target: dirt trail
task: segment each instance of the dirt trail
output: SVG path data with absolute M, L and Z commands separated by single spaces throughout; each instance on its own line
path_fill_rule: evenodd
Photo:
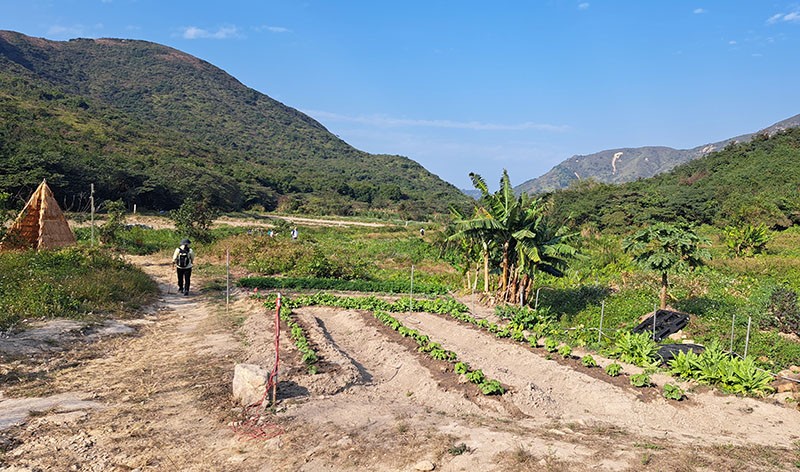
M 66 335 L 59 349 L 12 361 L 1 351 L 0 420 L 14 409 L 17 425 L 0 430 L 0 470 L 187 471 L 394 471 L 435 470 L 439 471 L 594 470 L 793 470 L 800 457 L 798 411 L 754 400 L 697 393 L 687 405 L 643 400 L 628 389 L 617 387 L 446 318 L 427 314 L 397 315 L 406 325 L 422 330 L 475 366 L 513 389 L 501 398 L 486 397 L 452 372 L 452 366 L 432 360 L 365 312 L 318 307 L 296 309 L 296 317 L 322 358 L 319 374 L 309 374 L 286 332 L 282 335 L 279 403 L 264 427 L 280 434 L 266 441 L 239 435 L 228 424 L 242 418 L 231 396 L 232 367 L 238 362 L 258 363 L 269 370 L 273 361 L 273 314 L 257 301 L 237 295 L 226 314 L 223 298 L 211 291 L 185 296 L 167 293 L 173 276 L 169 263 L 149 256 L 131 259 L 161 283 L 162 300 L 140 319 L 122 322 L 136 331 L 78 342 Z

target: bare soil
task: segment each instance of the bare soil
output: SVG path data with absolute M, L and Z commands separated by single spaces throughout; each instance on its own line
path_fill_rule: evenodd
M 576 359 L 550 359 L 543 350 L 496 338 L 487 333 L 445 317 L 423 313 L 396 314 L 405 325 L 419 330 L 510 389 L 504 396 L 485 396 L 453 372 L 452 366 L 416 352 L 416 345 L 380 324 L 367 312 L 319 307 L 301 308 L 295 314 L 322 358 L 318 374 L 309 374 L 285 331 L 280 339 L 279 400 L 257 428 L 263 438 L 235 426 L 247 418 L 230 395 L 234 364 L 256 363 L 270 370 L 275 362 L 273 313 L 243 293 L 237 293 L 226 311 L 224 296 L 209 289 L 186 296 L 175 294 L 170 262 L 149 256 L 131 258 L 161 283 L 162 299 L 139 319 L 90 326 L 60 321 L 0 339 L 0 469 L 15 471 L 66 470 L 107 471 L 185 470 L 190 471 L 402 471 L 425 470 L 467 471 L 564 470 L 648 470 L 659 471 L 796 470 L 800 461 L 800 411 L 773 398 L 764 400 L 721 395 L 709 389 L 690 389 L 688 401 L 667 401 L 660 396 L 660 386 L 674 380 L 656 375 L 657 388 L 633 389 L 624 375 L 613 380 L 598 368 L 586 369 Z M 491 316 L 474 301 L 467 300 L 479 316 Z M 625 374 L 638 372 L 634 367 L 624 366 Z M 596 357 L 602 367 L 611 361 Z

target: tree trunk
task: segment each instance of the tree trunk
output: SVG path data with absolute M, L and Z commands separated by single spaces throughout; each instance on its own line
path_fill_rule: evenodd
M 489 292 L 489 256 L 488 243 L 484 241 L 483 244 L 484 266 L 484 292 L 487 293 Z
M 506 241 L 503 246 L 502 270 L 500 290 L 500 293 L 503 294 L 503 299 L 507 301 L 506 295 L 508 288 L 509 269 L 508 265 L 509 261 L 509 243 L 510 242 Z
M 660 294 L 660 309 L 666 309 L 666 304 L 668 284 L 668 277 L 666 272 L 662 272 L 662 280 Z
M 476 289 L 479 275 L 479 267 L 480 267 L 478 262 L 476 262 L 474 277 L 473 284 L 471 288 L 473 293 Z

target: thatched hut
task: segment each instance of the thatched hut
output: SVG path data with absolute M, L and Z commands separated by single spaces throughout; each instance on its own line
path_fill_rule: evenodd
M 43 180 L 7 232 L 0 245 L 0 250 L 23 249 L 46 249 L 57 248 L 77 243 L 76 238 L 69 226 L 66 219 L 45 180 Z

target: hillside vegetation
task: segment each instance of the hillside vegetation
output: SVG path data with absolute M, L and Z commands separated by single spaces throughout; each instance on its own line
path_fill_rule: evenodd
M 45 177 L 68 209 L 76 210 L 87 205 L 90 183 L 94 183 L 99 201 L 122 199 L 126 204 L 158 210 L 174 209 L 187 197 L 207 200 L 221 210 L 256 208 L 313 214 L 399 213 L 406 218 L 447 211 L 451 205 L 462 206 L 469 200 L 455 188 L 406 157 L 364 153 L 343 142 L 311 118 L 244 85 L 220 69 L 188 54 L 150 42 L 115 39 L 81 39 L 58 43 L 10 32 L 0 32 L 0 190 L 22 198 Z
M 800 126 L 800 115 L 795 115 L 754 133 L 750 133 L 711 143 L 705 144 L 689 149 L 678 149 L 662 146 L 648 146 L 633 148 L 619 148 L 606 150 L 586 155 L 575 155 L 563 161 L 544 174 L 523 183 L 516 188 L 517 192 L 537 193 L 548 192 L 566 188 L 577 181 L 589 179 L 605 183 L 620 184 L 654 176 L 671 170 L 677 166 L 720 150 L 731 144 L 748 142 L 759 135 L 772 135 L 784 130 Z
M 603 230 L 622 232 L 658 221 L 681 222 L 693 224 L 709 224 L 718 226 L 763 223 L 774 229 L 786 228 L 800 221 L 800 129 L 794 128 L 770 136 L 760 135 L 747 143 L 731 144 L 722 150 L 678 167 L 672 171 L 652 178 L 620 185 L 603 184 L 590 180 L 582 181 L 565 190 L 551 193 L 554 211 L 557 217 L 577 227 L 587 225 Z

